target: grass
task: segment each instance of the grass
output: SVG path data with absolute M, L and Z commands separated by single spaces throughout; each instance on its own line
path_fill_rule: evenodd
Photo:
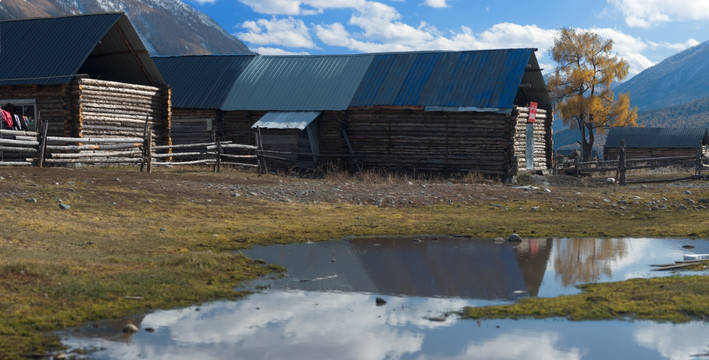
M 661 321 L 682 322 L 698 319 L 704 320 L 709 314 L 709 283 L 706 276 L 687 276 L 685 277 L 671 277 L 644 279 L 634 279 L 622 282 L 581 285 L 582 294 L 552 298 L 525 298 L 511 305 L 473 308 L 469 306 L 462 311 L 463 318 L 479 319 L 484 318 L 533 318 L 562 317 L 574 320 L 602 320 L 624 318 L 645 319 Z
M 267 176 L 260 177 L 248 172 L 198 173 L 181 169 L 145 174 L 119 169 L 9 169 L 0 183 L 0 285 L 0 359 L 19 359 L 62 348 L 58 338 L 48 332 L 73 327 L 91 320 L 118 319 L 152 310 L 181 307 L 217 299 L 237 299 L 243 295 L 232 290 L 242 282 L 283 268 L 275 264 L 263 264 L 240 255 L 236 250 L 256 245 L 324 240 L 356 235 L 457 234 L 492 238 L 517 233 L 525 237 L 612 237 L 635 236 L 658 237 L 709 237 L 709 218 L 706 211 L 682 210 L 654 211 L 645 206 L 644 201 L 685 202 L 686 196 L 678 189 L 610 188 L 551 187 L 552 195 L 526 193 L 495 185 L 473 174 L 454 181 L 470 185 L 472 194 L 481 198 L 470 203 L 443 202 L 439 204 L 401 207 L 372 206 L 330 201 L 291 203 L 270 200 L 266 197 L 229 196 L 228 187 L 238 184 L 310 183 L 315 188 L 328 182 L 358 182 L 366 185 L 387 184 L 406 186 L 412 178 L 366 173 L 358 178 L 337 174 L 321 179 L 301 179 Z M 571 318 L 629 316 L 676 321 L 709 313 L 705 303 L 706 277 L 661 279 L 584 287 L 583 295 L 553 299 L 526 299 L 514 307 L 466 309 L 465 316 L 567 316 Z M 615 201 L 641 196 L 642 201 L 632 201 L 623 209 L 609 205 L 604 199 Z M 707 186 L 694 191 L 697 198 L 709 198 Z M 72 206 L 67 210 L 58 209 L 58 199 Z M 476 193 L 477 189 L 490 189 L 490 193 Z

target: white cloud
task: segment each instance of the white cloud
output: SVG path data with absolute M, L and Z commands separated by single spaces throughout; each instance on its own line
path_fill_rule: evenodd
M 474 31 L 465 25 L 457 29 L 440 29 L 425 22 L 410 24 L 405 21 L 399 11 L 393 6 L 397 1 L 384 2 L 365 0 L 238 0 L 258 12 L 268 14 L 284 14 L 286 18 L 276 17 L 244 22 L 241 26 L 247 31 L 235 35 L 263 54 L 293 54 L 293 52 L 280 49 L 318 49 L 317 41 L 331 47 L 358 52 L 386 52 L 432 50 L 466 50 L 508 48 L 538 48 L 537 56 L 539 61 L 548 65 L 551 61 L 548 56 L 558 29 L 547 29 L 534 25 L 526 25 L 511 23 L 500 23 L 482 31 Z M 682 43 L 654 43 L 644 39 L 632 36 L 613 28 L 590 28 L 605 38 L 613 39 L 615 52 L 630 63 L 630 78 L 664 58 L 654 54 L 664 54 L 677 52 L 698 44 L 694 38 Z M 691 16 L 677 9 L 669 10 L 669 2 L 660 0 L 648 0 L 648 7 L 641 6 L 640 0 L 606 0 L 622 11 L 637 15 L 636 22 L 644 21 L 648 23 L 664 21 L 663 15 L 671 19 Z M 344 22 L 326 22 L 306 24 L 300 16 L 324 12 L 332 9 L 350 9 L 352 15 Z M 702 13 L 701 7 L 709 7 L 709 1 L 704 0 L 707 4 L 697 1 L 690 1 L 687 8 L 696 10 L 695 18 Z M 449 6 L 447 0 L 423 0 L 426 6 Z
M 250 7 L 254 12 L 263 14 L 278 15 L 310 15 L 322 13 L 326 9 L 358 8 L 368 1 L 364 0 L 237 0 L 241 3 Z
M 311 38 L 307 25 L 301 20 L 290 17 L 288 18 L 266 20 L 268 19 L 260 19 L 256 21 L 246 21 L 241 26 L 248 31 L 236 34 L 240 39 L 254 45 L 272 45 L 295 48 L 302 48 L 313 49 L 317 47 Z
M 424 4 L 427 6 L 434 8 L 444 8 L 448 7 L 446 0 L 425 0 Z
M 258 54 L 263 55 L 311 55 L 307 52 L 293 52 L 284 50 L 280 48 L 266 47 L 257 47 L 259 48 L 251 49 Z
M 667 22 L 694 20 L 705 20 L 709 19 L 709 2 L 705 0 L 686 0 L 679 2 L 676 0 L 607 0 L 609 4 L 619 10 L 625 17 L 625 21 L 627 25 L 633 27 L 648 28 L 655 24 Z

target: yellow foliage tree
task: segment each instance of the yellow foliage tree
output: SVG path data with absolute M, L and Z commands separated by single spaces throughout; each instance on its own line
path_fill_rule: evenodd
M 565 125 L 580 131 L 580 142 L 584 160 L 589 161 L 595 138 L 595 132 L 604 133 L 607 127 L 624 126 L 637 126 L 637 107 L 630 108 L 629 94 L 621 94 L 617 99 L 609 86 L 616 80 L 623 80 L 628 75 L 629 65 L 626 61 L 612 54 L 613 41 L 604 39 L 595 33 L 567 28 L 563 28 L 555 39 L 551 54 L 557 65 L 547 84 L 551 90 L 558 110 Z

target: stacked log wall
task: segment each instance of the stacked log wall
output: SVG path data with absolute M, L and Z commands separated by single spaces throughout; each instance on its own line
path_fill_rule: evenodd
M 533 123 L 534 141 L 534 170 L 542 170 L 550 168 L 551 164 L 552 148 L 551 135 L 551 117 L 547 117 L 547 111 L 543 109 L 537 109 L 536 121 Z M 528 124 L 529 112 L 529 108 L 523 107 L 518 107 L 516 125 L 514 139 L 514 152 L 517 159 L 517 168 L 520 170 L 526 170 L 527 141 L 526 136 L 526 128 Z
M 48 134 L 51 136 L 69 136 L 71 129 L 71 102 L 68 85 L 14 85 L 10 86 L 0 86 L 0 99 L 34 99 L 36 103 L 36 110 L 38 111 L 40 119 L 35 119 L 35 121 L 46 121 L 49 123 Z
M 221 134 L 221 116 L 218 109 L 172 109 L 171 126 L 171 135 L 173 144 L 186 144 L 208 142 L 215 141 Z
M 171 93 L 169 88 L 162 89 L 155 87 L 84 78 L 76 78 L 72 84 L 73 120 L 70 129 L 70 136 L 85 137 L 143 137 L 145 129 L 146 119 L 150 125 L 154 136 L 155 142 L 163 144 L 170 142 L 170 97 Z
M 430 171 L 477 171 L 481 173 L 505 176 L 510 174 L 511 141 L 514 128 L 506 114 L 473 112 L 429 112 L 413 109 L 394 109 L 366 110 L 349 110 L 346 128 L 350 142 L 361 163 L 366 167 Z
M 320 142 L 320 154 L 321 152 L 320 162 L 331 165 L 330 167 L 337 168 L 346 163 L 343 159 L 348 157 L 349 151 L 346 144 L 343 133 L 343 129 L 345 129 L 347 121 L 347 112 L 341 111 L 328 111 L 321 113 L 320 118 L 319 130 Z
M 255 144 L 255 136 L 250 127 L 255 123 L 267 112 L 264 111 L 230 111 L 222 113 L 223 133 L 222 141 L 231 141 L 238 144 Z

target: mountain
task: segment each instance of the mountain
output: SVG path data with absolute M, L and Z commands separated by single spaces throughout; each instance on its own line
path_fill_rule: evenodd
M 629 92 L 632 106 L 637 106 L 639 111 L 644 111 L 678 105 L 686 103 L 709 96 L 709 87 L 705 84 L 709 83 L 709 41 L 708 41 L 676 54 L 647 69 L 613 89 L 616 94 Z
M 705 97 L 688 103 L 673 106 L 660 109 L 650 110 L 639 112 L 638 117 L 638 124 L 642 126 L 649 127 L 709 127 L 709 97 Z
M 252 53 L 242 42 L 228 33 L 209 17 L 179 0 L 119 0 L 115 1 L 97 0 L 0 0 L 0 20 L 16 19 L 110 12 L 125 12 L 143 41 L 151 55 L 195 55 L 218 54 L 248 54 Z

